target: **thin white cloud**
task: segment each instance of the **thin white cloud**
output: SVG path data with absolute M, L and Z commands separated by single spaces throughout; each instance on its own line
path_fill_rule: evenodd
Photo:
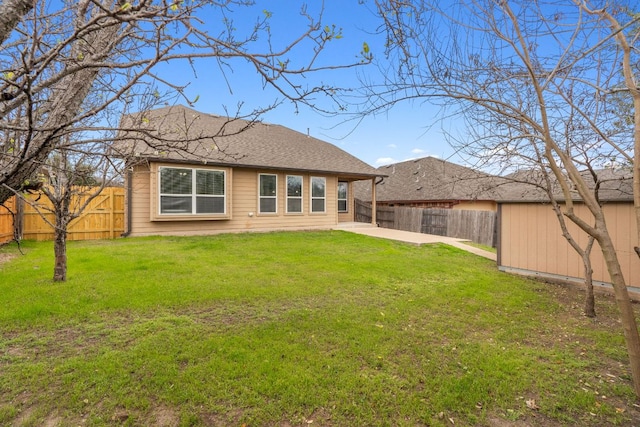
M 389 157 L 384 157 L 382 158 L 378 158 L 375 162 L 376 165 L 381 166 L 390 164 L 395 163 L 397 163 L 397 160 L 394 159 Z
M 418 148 L 415 148 L 411 150 L 411 153 L 414 154 L 421 154 L 426 153 L 426 151 L 422 149 Z
M 397 147 L 397 145 L 395 144 L 390 144 L 386 146 L 389 148 L 396 149 Z

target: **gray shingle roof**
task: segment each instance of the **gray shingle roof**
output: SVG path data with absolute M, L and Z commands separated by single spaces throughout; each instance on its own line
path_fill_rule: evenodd
M 383 202 L 463 200 L 496 200 L 500 195 L 497 185 L 502 182 L 500 178 L 462 166 L 433 157 L 426 157 L 380 167 L 377 171 L 387 176 L 376 188 L 376 200 Z M 366 200 L 370 200 L 370 186 L 361 185 L 356 188 L 356 197 Z
M 539 171 L 526 169 L 505 176 L 510 182 L 503 186 L 501 201 L 517 202 L 548 201 L 548 196 L 543 189 L 545 185 L 544 177 Z M 608 168 L 595 170 L 596 178 L 599 183 L 598 195 L 601 201 L 633 201 L 633 195 L 632 187 L 633 175 L 631 168 Z M 552 193 L 557 201 L 564 201 L 564 196 L 555 178 L 551 176 Z M 590 172 L 582 172 L 583 177 L 591 190 L 595 188 L 595 180 Z M 581 199 L 575 189 L 572 193 L 572 199 L 577 201 Z
M 151 160 L 259 168 L 339 174 L 346 178 L 367 178 L 380 176 L 381 172 L 332 144 L 303 134 L 283 126 L 222 117 L 203 113 L 178 105 L 125 116 L 121 126 L 124 130 L 120 132 L 117 150 L 124 155 L 132 155 Z
M 439 159 L 431 157 L 427 157 L 384 166 L 379 168 L 380 173 L 388 176 L 376 186 L 376 200 L 382 202 L 492 200 L 500 202 L 545 202 L 549 200 L 544 188 L 544 180 L 541 174 L 534 170 L 522 170 L 503 177 L 492 175 Z M 633 198 L 631 169 L 603 169 L 596 171 L 600 183 L 599 196 L 601 201 L 629 201 Z M 355 188 L 355 197 L 364 200 L 371 200 L 370 184 L 360 183 Z M 563 196 L 559 187 L 555 183 L 553 193 L 558 201 L 563 201 Z M 585 171 L 584 175 L 591 188 L 595 186 L 593 178 Z M 575 190 L 572 195 L 574 200 L 580 200 Z

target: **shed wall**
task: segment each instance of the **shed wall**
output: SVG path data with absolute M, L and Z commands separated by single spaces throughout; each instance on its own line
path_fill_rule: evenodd
M 146 165 L 135 166 L 131 175 L 132 197 L 126 202 L 131 208 L 131 226 L 129 230 L 132 236 L 153 235 L 202 235 L 226 232 L 263 231 L 294 229 L 326 229 L 334 227 L 338 223 L 337 202 L 337 185 L 338 177 L 334 176 L 313 174 L 276 172 L 269 170 L 247 169 L 235 169 L 229 174 L 228 197 L 230 197 L 230 218 L 217 220 L 153 221 L 151 213 L 152 206 L 157 206 L 152 201 L 151 183 L 156 181 L 152 177 L 151 169 Z M 259 214 L 258 209 L 258 179 L 259 173 L 277 174 L 277 214 Z M 286 174 L 303 175 L 303 213 L 286 214 Z M 324 213 L 310 213 L 310 176 L 322 176 L 326 178 L 326 208 Z M 350 208 L 354 207 L 350 196 Z
M 563 237 L 557 217 L 549 204 L 531 203 L 501 204 L 500 215 L 499 267 L 504 270 L 520 271 L 525 273 L 549 275 L 561 279 L 584 279 L 583 263 L 578 255 Z M 614 243 L 627 285 L 640 290 L 640 261 L 634 251 L 632 238 L 637 234 L 632 203 L 607 203 L 604 207 L 607 226 Z M 610 278 L 599 246 L 596 241 L 591 254 L 595 281 L 610 283 Z M 588 235 L 567 219 L 568 229 L 578 243 L 584 248 L 588 241 Z M 575 205 L 575 212 L 582 218 L 592 223 L 592 216 L 584 205 Z

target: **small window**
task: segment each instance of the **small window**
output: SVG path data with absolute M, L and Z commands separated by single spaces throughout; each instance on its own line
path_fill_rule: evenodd
M 287 200 L 286 209 L 287 213 L 302 213 L 302 203 L 303 193 L 302 195 L 303 180 L 302 176 L 287 176 Z
M 343 182 L 338 182 L 337 196 L 338 208 L 338 212 L 344 213 L 348 212 L 348 182 Z
M 259 213 L 277 213 L 277 175 L 265 174 L 259 174 Z
M 321 213 L 325 212 L 326 196 L 326 178 L 320 177 L 311 177 L 311 212 L 316 213 Z
M 216 170 L 160 167 L 160 197 L 159 210 L 161 215 L 225 214 L 225 172 Z

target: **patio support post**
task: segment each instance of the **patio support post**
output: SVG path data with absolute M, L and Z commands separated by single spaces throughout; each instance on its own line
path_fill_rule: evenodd
M 376 177 L 373 177 L 371 181 L 372 189 L 371 188 L 371 193 L 372 197 L 371 198 L 372 204 L 371 208 L 372 210 L 372 214 L 371 215 L 372 219 L 371 221 L 372 225 L 377 226 L 376 209 L 377 205 L 376 196 Z

